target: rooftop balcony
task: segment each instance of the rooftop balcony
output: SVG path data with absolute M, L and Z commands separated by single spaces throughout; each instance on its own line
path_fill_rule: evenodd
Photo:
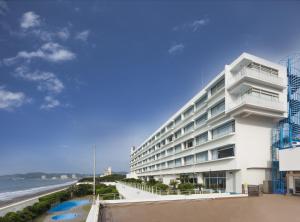
M 228 91 L 232 93 L 238 93 L 241 91 L 243 83 L 247 82 L 252 83 L 260 84 L 264 84 L 280 90 L 284 89 L 286 87 L 284 83 L 283 79 L 271 73 L 256 69 L 247 68 L 245 67 L 236 74 L 234 76 L 231 80 L 230 78 L 230 83 L 228 87 Z
M 237 112 L 235 113 L 238 114 L 249 114 L 254 113 L 259 115 L 283 117 L 283 116 L 286 111 L 283 103 L 277 100 L 267 99 L 261 96 L 259 96 L 251 94 L 246 94 L 244 95 L 239 97 L 230 104 L 227 113 Z

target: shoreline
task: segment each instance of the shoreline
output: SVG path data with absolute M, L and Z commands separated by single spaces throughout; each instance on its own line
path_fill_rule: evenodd
M 39 198 L 50 194 L 65 190 L 66 189 L 72 185 L 76 184 L 76 182 L 74 182 L 74 184 L 67 185 L 43 191 L 38 192 L 33 194 L 30 194 L 14 198 L 10 200 L 4 201 L 0 201 L 0 216 L 4 216 L 6 213 L 10 212 L 14 212 L 20 210 L 21 210 L 26 207 L 32 205 L 37 202 Z

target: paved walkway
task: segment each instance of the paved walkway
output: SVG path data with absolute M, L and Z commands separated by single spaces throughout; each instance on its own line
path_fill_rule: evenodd
M 177 200 L 194 200 L 205 199 L 226 198 L 243 197 L 247 197 L 247 195 L 243 194 L 234 194 L 234 195 L 227 193 L 220 193 L 202 194 L 180 195 L 160 195 L 145 191 L 126 185 L 122 183 L 118 183 L 117 182 L 116 187 L 118 191 L 125 199 L 117 200 L 110 200 L 102 201 L 107 204 L 124 203 L 146 202 L 166 201 Z
M 205 200 L 185 201 L 187 200 L 164 202 L 156 202 L 107 205 L 105 209 L 105 222 L 129 222 L 185 222 L 198 222 L 200 221 L 211 222 L 281 222 L 285 221 L 292 222 L 300 222 L 300 197 L 275 195 L 265 195 L 260 197 L 236 198 L 228 198 L 209 200 Z

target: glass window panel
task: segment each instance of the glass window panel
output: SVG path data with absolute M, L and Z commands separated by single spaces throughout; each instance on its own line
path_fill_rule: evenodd
M 225 83 L 225 79 L 224 78 L 217 83 L 211 88 L 211 95 L 213 95 L 217 92 L 222 88 L 224 87 Z
M 206 121 L 207 119 L 207 113 L 206 113 L 202 115 L 195 120 L 196 127 L 197 126 L 203 125 Z
M 223 101 L 221 102 L 215 106 L 211 108 L 211 116 L 214 116 L 218 114 L 223 112 L 225 109 L 225 101 Z
M 235 132 L 235 122 L 233 121 L 230 122 L 225 124 L 220 126 L 221 127 L 216 128 L 212 130 L 212 139 L 215 139 L 225 135 L 229 134 L 233 132 Z
M 197 110 L 198 109 L 203 106 L 203 105 L 207 99 L 207 93 L 206 95 L 202 97 L 198 100 L 195 102 L 195 106 Z
M 197 145 L 199 145 L 208 141 L 208 132 L 206 132 L 201 134 L 195 138 L 196 144 Z
M 208 160 L 208 151 L 204 151 L 206 152 L 203 152 L 196 154 L 196 161 L 197 163 L 204 162 Z

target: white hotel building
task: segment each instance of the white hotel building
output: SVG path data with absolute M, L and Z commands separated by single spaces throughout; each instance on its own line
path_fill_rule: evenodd
M 271 150 L 271 130 L 280 119 L 287 117 L 287 75 L 285 67 L 258 57 L 244 53 L 230 64 L 225 66 L 224 70 L 213 79 L 210 83 L 188 102 L 156 131 L 139 147 L 131 149 L 130 176 L 145 179 L 153 178 L 167 184 L 172 180 L 179 178 L 184 178 L 202 183 L 205 187 L 228 191 L 241 193 L 243 185 L 260 185 L 266 180 L 271 180 L 271 165 L 272 161 Z

